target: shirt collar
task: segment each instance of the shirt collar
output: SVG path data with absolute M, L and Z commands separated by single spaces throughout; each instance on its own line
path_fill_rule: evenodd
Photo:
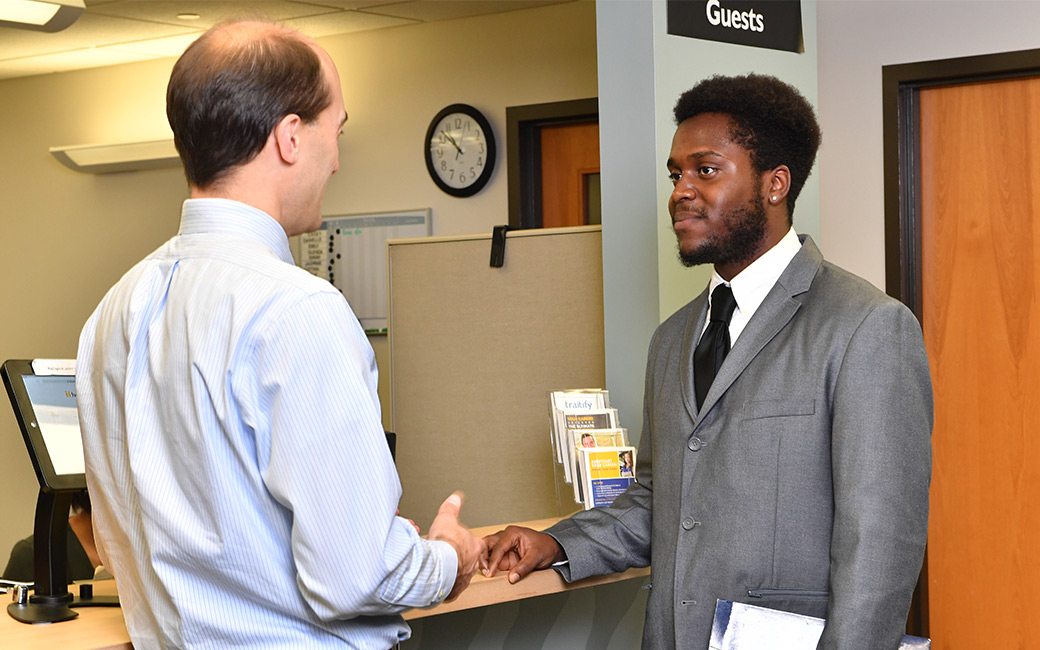
M 182 209 L 181 223 L 178 235 L 187 235 L 203 233 L 221 233 L 232 234 L 252 240 L 267 246 L 284 262 L 294 264 L 285 230 L 274 218 L 261 210 L 234 200 L 214 198 L 185 199 Z
M 801 244 L 795 231 L 792 226 L 781 240 L 734 277 L 729 283 L 739 310 L 746 322 L 757 309 L 793 258 L 801 248 Z M 727 284 L 715 270 L 714 270 L 709 285 L 709 296 L 718 284 Z

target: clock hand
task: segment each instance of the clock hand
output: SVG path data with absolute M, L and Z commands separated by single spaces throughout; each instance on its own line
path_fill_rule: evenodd
M 462 151 L 461 147 L 457 144 L 453 137 L 449 135 L 448 137 L 453 145 L 456 149 L 456 155 L 455 160 L 457 161 Z
M 456 142 L 452 135 L 445 131 L 442 132 L 456 149 L 457 150 L 456 159 L 457 161 L 459 154 L 462 154 L 462 150 Z

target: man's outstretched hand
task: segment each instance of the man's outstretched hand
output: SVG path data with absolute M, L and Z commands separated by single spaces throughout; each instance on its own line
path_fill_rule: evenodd
M 485 577 L 493 577 L 498 570 L 509 571 L 508 580 L 511 584 L 520 580 L 532 571 L 550 567 L 554 563 L 566 559 L 563 549 L 552 536 L 528 528 L 509 526 L 503 530 L 483 538 L 489 553 L 487 568 L 484 572 Z
M 446 601 L 453 601 L 466 589 L 478 567 L 484 566 L 484 561 L 488 552 L 484 542 L 470 533 L 468 529 L 460 524 L 459 516 L 464 497 L 464 493 L 456 491 L 442 503 L 427 535 L 428 539 L 448 542 L 455 550 L 458 557 L 458 569 L 455 584 Z

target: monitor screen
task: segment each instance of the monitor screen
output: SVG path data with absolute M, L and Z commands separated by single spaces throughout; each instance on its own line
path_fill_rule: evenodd
M 22 379 L 40 431 L 56 475 L 84 474 L 84 461 L 76 401 L 75 376 L 49 376 L 23 375 Z

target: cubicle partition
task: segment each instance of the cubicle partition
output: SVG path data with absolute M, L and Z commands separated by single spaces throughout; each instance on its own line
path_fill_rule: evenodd
M 579 508 L 555 463 L 550 441 L 547 390 L 604 386 L 604 356 L 601 231 L 598 226 L 585 227 L 513 231 L 506 234 L 503 266 L 491 267 L 492 235 L 391 240 L 388 244 L 388 283 L 392 426 L 398 437 L 398 469 L 404 489 L 400 510 L 426 530 L 441 500 L 457 488 L 467 493 L 462 519 L 470 527 L 564 515 Z M 637 421 L 639 414 L 621 413 L 622 424 Z

